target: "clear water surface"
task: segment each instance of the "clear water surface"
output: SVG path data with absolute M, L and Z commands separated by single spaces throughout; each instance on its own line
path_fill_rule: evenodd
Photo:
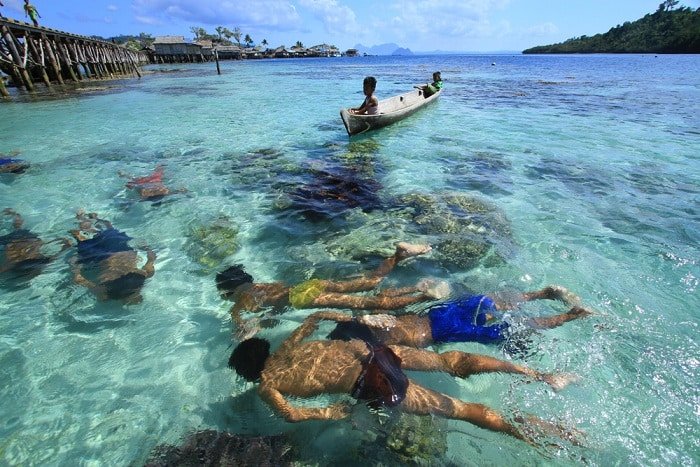
M 462 381 L 443 374 L 411 374 L 420 382 L 465 400 L 484 403 L 506 414 L 528 413 L 574 426 L 586 433 L 584 446 L 537 447 L 460 422 L 433 422 L 449 449 L 433 463 L 463 465 L 697 465 L 699 458 L 698 333 L 700 253 L 700 56 L 514 56 L 381 57 L 223 62 L 220 77 L 212 64 L 155 66 L 142 79 L 89 85 L 60 99 L 24 97 L 0 104 L 0 154 L 16 151 L 33 165 L 23 176 L 0 175 L 0 208 L 13 207 L 24 216 L 27 226 L 46 239 L 66 236 L 78 208 L 98 212 L 134 238 L 134 245 L 149 245 L 157 252 L 156 275 L 146 283 L 143 303 L 129 306 L 100 302 L 70 279 L 68 251 L 26 285 L 3 281 L 0 308 L 0 461 L 5 465 L 141 465 L 157 443 L 176 443 L 189 431 L 209 428 L 243 434 L 287 434 L 305 463 L 356 464 L 369 432 L 381 430 L 380 417 L 356 406 L 350 421 L 289 424 L 277 417 L 225 366 L 232 344 L 228 306 L 216 293 L 213 275 L 227 264 L 242 263 L 257 281 L 298 281 L 311 277 L 339 277 L 368 269 L 399 240 L 424 241 L 439 246 L 447 234 L 419 229 L 395 213 L 399 198 L 413 192 L 438 198 L 455 194 L 485 200 L 507 220 L 508 231 L 475 230 L 496 252 L 468 265 L 450 263 L 449 251 L 402 265 L 384 285 L 405 285 L 427 275 L 449 280 L 455 291 L 524 291 L 555 282 L 575 291 L 598 315 L 538 334 L 534 348 L 526 356 L 510 356 L 497 347 L 472 344 L 440 346 L 513 359 L 541 370 L 577 372 L 583 381 L 558 393 L 511 375 L 479 375 Z M 348 140 L 337 110 L 362 102 L 361 83 L 365 75 L 377 76 L 380 99 L 430 79 L 433 70 L 441 70 L 446 89 L 438 102 L 407 120 L 364 137 Z M 320 171 L 352 175 L 371 188 L 380 209 L 353 207 L 324 220 L 308 220 L 290 196 L 300 185 L 313 192 Z M 169 184 L 189 190 L 156 205 L 135 202 L 117 172 L 145 175 L 161 162 Z M 304 318 L 308 311 L 282 313 L 262 334 L 276 345 Z M 195 234 L 210 225 L 224 225 L 236 239 L 223 243 Z M 534 317 L 564 311 L 562 304 L 528 303 L 520 312 Z M 378 445 L 375 461 L 397 462 L 387 448 Z M 1 234 L 11 228 L 5 215 Z

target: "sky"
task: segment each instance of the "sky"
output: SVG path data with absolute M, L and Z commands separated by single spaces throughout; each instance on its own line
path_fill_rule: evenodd
M 343 51 L 358 44 L 369 47 L 392 42 L 415 53 L 436 51 L 455 52 L 480 52 L 519 51 L 533 46 L 561 42 L 569 38 L 606 32 L 611 28 L 626 21 L 634 21 L 657 9 L 662 0 L 63 0 L 30 0 L 39 12 L 41 25 L 76 34 L 110 37 L 121 35 L 137 35 L 142 32 L 155 36 L 176 35 L 192 39 L 191 27 L 199 27 L 214 35 L 216 26 L 240 29 L 244 38 L 247 33 L 256 44 L 266 40 L 269 47 L 292 46 L 299 40 L 307 47 L 322 43 L 333 44 Z M 21 0 L 0 0 L 4 5 L 0 10 L 3 16 L 16 19 L 25 19 Z M 680 5 L 696 9 L 700 7 L 700 0 L 681 0 Z

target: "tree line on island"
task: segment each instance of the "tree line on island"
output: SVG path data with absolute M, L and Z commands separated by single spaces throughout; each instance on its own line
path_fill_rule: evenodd
M 194 41 L 210 41 L 214 44 L 226 46 L 234 45 L 234 43 L 240 47 L 253 47 L 255 43 L 249 34 L 245 34 L 241 42 L 242 34 L 240 28 L 236 27 L 232 30 L 222 26 L 215 27 L 216 34 L 211 34 L 207 32 L 205 28 L 192 26 L 190 30 L 194 37 Z M 91 36 L 92 38 L 109 41 L 126 47 L 132 50 L 137 51 L 152 47 L 155 39 L 152 35 L 143 32 L 138 35 L 121 35 L 108 38 L 97 36 Z M 264 39 L 260 42 L 260 46 L 267 48 L 268 44 L 268 40 Z M 304 48 L 302 41 L 296 41 L 295 47 L 300 48 Z
M 523 54 L 592 53 L 700 53 L 700 8 L 693 10 L 688 7 L 677 7 L 679 0 L 667 0 L 660 4 L 656 12 L 649 14 L 634 22 L 626 22 L 611 29 L 607 33 L 595 35 L 591 37 L 585 36 L 569 39 L 561 43 L 534 47 L 524 50 Z

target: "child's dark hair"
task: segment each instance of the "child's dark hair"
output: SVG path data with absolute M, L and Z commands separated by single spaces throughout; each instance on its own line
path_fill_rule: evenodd
M 228 364 L 229 368 L 234 369 L 238 375 L 251 382 L 259 380 L 266 361 L 269 356 L 270 343 L 264 339 L 254 337 L 243 341 L 234 349 L 229 359 Z
M 234 265 L 216 274 L 216 286 L 220 293 L 231 293 L 239 286 L 246 283 L 253 283 L 253 277 L 245 272 L 242 265 L 238 264 L 239 265 Z
M 143 286 L 146 279 L 144 275 L 132 272 L 115 279 L 107 281 L 102 284 L 105 289 L 108 298 L 114 300 L 121 300 L 139 292 Z
M 376 86 L 377 82 L 376 78 L 372 76 L 367 76 L 369 77 L 365 77 L 363 81 L 363 86 L 366 85 L 370 86 L 372 89 L 376 89 Z

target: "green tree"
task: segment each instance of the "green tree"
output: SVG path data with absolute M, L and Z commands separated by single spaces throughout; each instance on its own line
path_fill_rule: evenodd
M 203 31 L 203 28 L 193 26 L 189 28 L 191 29 L 190 30 L 194 36 L 194 40 L 198 40 L 200 36 L 200 32 Z
M 244 39 L 244 43 L 245 43 L 247 47 L 250 47 L 252 45 L 253 41 L 249 34 L 246 34 Z
M 302 42 L 301 41 L 297 41 L 295 45 L 295 47 L 300 48 L 304 48 L 304 46 Z
M 611 29 L 607 33 L 595 35 L 591 37 L 583 36 L 566 40 L 562 43 L 535 47 L 526 50 L 522 53 L 700 53 L 700 7 L 694 11 L 687 7 L 676 8 L 679 2 L 675 0 L 667 0 L 659 5 L 659 9 L 652 14 L 648 14 L 634 22 L 626 22 Z
M 154 37 L 150 34 L 144 33 L 143 32 L 139 34 L 138 39 L 138 43 L 139 41 L 141 48 L 153 46 L 152 45 L 154 41 Z
M 223 40 L 223 34 L 226 28 L 222 27 L 224 26 L 219 26 L 215 28 L 215 29 L 218 35 L 219 42 L 222 42 Z
M 659 5 L 658 12 L 669 11 L 673 10 L 677 5 L 680 2 L 677 0 L 667 0 L 665 1 Z
M 262 43 L 261 41 L 261 45 L 264 45 L 262 46 L 267 47 L 268 43 L 266 39 L 263 39 Z
M 232 33 L 232 37 L 236 40 L 236 42 L 240 48 L 241 42 L 240 43 L 241 36 L 241 32 L 240 28 L 236 27 L 235 27 Z

